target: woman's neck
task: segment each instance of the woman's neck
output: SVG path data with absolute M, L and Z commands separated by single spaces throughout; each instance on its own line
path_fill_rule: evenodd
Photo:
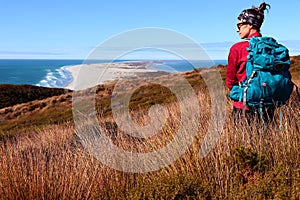
M 255 29 L 251 29 L 249 35 L 251 35 L 258 32 L 259 34 L 259 31 Z

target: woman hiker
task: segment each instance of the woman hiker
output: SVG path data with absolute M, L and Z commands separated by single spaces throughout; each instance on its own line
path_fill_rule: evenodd
M 234 44 L 230 49 L 228 57 L 228 64 L 226 74 L 226 86 L 230 89 L 235 85 L 237 85 L 241 82 L 246 79 L 246 65 L 248 53 L 247 49 L 249 46 L 249 41 L 245 40 Z M 237 31 L 241 39 L 247 39 L 253 37 L 261 37 L 260 29 L 262 24 L 264 20 L 264 11 L 270 8 L 270 4 L 262 3 L 258 8 L 254 7 L 247 9 L 243 10 L 238 17 L 237 26 Z M 259 115 L 257 109 L 251 109 L 247 106 L 244 107 L 243 102 L 235 101 L 233 104 L 233 114 L 235 122 L 236 122 L 242 118 L 243 109 L 245 109 L 245 116 L 248 122 L 255 119 L 259 119 Z M 274 109 L 265 110 L 263 114 L 265 119 L 264 120 L 272 119 L 274 114 Z

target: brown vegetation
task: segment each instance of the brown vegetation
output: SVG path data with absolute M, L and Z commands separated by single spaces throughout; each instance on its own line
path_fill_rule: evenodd
M 69 90 L 55 88 L 51 88 L 43 87 L 28 85 L 18 85 L 0 84 L 0 109 L 3 108 L 23 103 L 29 102 L 35 100 L 40 100 L 44 99 L 48 97 L 57 96 L 71 91 Z
M 70 93 L 0 109 L 0 125 L 2 136 L 0 143 L 0 199 L 300 199 L 300 193 L 300 125 L 300 105 L 295 92 L 288 105 L 276 110 L 276 123 L 265 128 L 261 122 L 254 121 L 251 127 L 245 124 L 235 127 L 231 115 L 227 114 L 226 122 L 221 136 L 214 148 L 204 159 L 199 156 L 199 151 L 210 122 L 210 99 L 200 74 L 196 71 L 183 74 L 196 91 L 201 111 L 200 121 L 192 121 L 191 126 L 199 126 L 196 136 L 189 148 L 180 158 L 170 165 L 157 171 L 137 174 L 121 172 L 110 168 L 88 154 L 75 134 L 74 124 L 72 122 L 71 103 L 72 97 Z M 100 123 L 106 135 L 119 147 L 132 152 L 147 152 L 159 149 L 173 139 L 181 120 L 178 114 L 178 106 L 176 99 L 168 89 L 159 87 L 153 83 L 136 90 L 131 100 L 130 108 L 137 124 L 146 124 L 149 119 L 145 112 L 153 104 L 160 103 L 168 110 L 170 118 L 160 133 L 146 140 L 132 137 L 119 130 L 111 115 L 110 102 L 114 83 L 96 87 L 97 110 Z M 299 83 L 300 57 L 293 57 L 291 70 L 294 82 Z M 281 130 L 279 126 L 280 109 L 283 115 Z M 218 65 L 219 71 L 223 76 L 226 68 Z M 227 106 L 227 113 L 231 113 L 231 106 Z M 164 93 L 163 98 L 159 95 L 158 91 Z

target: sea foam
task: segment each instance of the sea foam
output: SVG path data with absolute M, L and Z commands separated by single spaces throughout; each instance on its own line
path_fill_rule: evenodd
M 71 66 L 64 66 L 54 70 L 47 69 L 47 73 L 45 77 L 37 84 L 35 85 L 39 86 L 55 88 L 63 88 L 67 85 L 72 81 L 72 75 L 66 68 Z

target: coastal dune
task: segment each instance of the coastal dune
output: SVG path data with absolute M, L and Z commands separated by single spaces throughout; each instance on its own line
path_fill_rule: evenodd
M 158 63 L 151 61 L 145 61 L 141 62 L 130 62 L 112 63 L 90 64 L 84 64 L 72 66 L 65 68 L 71 73 L 73 78 L 72 82 L 68 84 L 65 88 L 73 90 L 80 90 L 88 88 L 95 86 L 99 84 L 103 84 L 108 81 L 125 78 L 150 77 L 159 76 L 169 74 L 168 72 L 152 69 L 150 68 L 152 67 L 158 64 Z

